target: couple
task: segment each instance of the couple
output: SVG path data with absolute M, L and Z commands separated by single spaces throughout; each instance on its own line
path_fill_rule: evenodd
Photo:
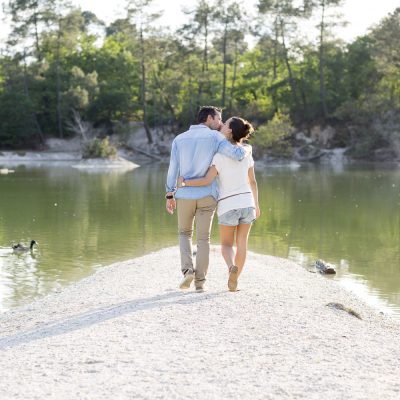
M 181 266 L 183 278 L 179 288 L 188 289 L 194 279 L 196 292 L 203 292 L 209 263 L 210 237 L 212 221 L 217 204 L 222 255 L 228 267 L 228 287 L 230 291 L 236 291 L 239 277 L 245 263 L 248 237 L 252 223 L 260 214 L 257 185 L 254 172 L 254 163 L 251 153 L 251 146 L 241 143 L 251 135 L 253 128 L 249 122 L 237 117 L 232 117 L 222 124 L 222 110 L 212 106 L 200 107 L 198 115 L 198 125 L 191 125 L 189 130 L 177 136 L 172 143 L 171 155 L 166 184 L 166 209 L 171 215 L 177 207 Z M 192 241 L 194 220 L 196 223 L 197 250 L 196 257 L 196 269 L 193 264 Z M 236 255 L 233 248 L 236 233 Z

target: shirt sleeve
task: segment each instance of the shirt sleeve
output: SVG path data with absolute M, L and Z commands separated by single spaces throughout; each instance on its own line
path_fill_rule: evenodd
M 177 146 L 175 140 L 174 140 L 172 144 L 172 146 L 169 167 L 167 176 L 166 187 L 166 192 L 172 192 L 176 191 L 177 180 L 179 172 L 178 153 Z
M 211 165 L 211 166 L 215 166 L 215 167 L 217 170 L 217 172 L 220 172 L 220 157 L 217 152 L 217 154 L 215 154 L 212 160 Z
M 249 162 L 248 160 L 249 164 L 249 168 L 254 167 L 254 160 L 251 154 L 249 157 Z
M 217 132 L 215 132 L 216 136 L 216 145 L 217 147 L 216 152 L 235 160 L 240 161 L 245 157 L 246 153 L 244 149 L 240 146 L 236 146 L 230 143 L 221 133 Z

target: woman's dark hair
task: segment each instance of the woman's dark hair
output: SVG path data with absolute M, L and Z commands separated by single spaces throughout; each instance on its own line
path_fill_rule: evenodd
M 229 126 L 232 132 L 232 137 L 233 141 L 238 142 L 242 141 L 241 140 L 241 139 L 245 138 L 247 139 L 254 131 L 254 129 L 252 125 L 247 121 L 241 118 L 237 117 L 232 117 Z
M 207 121 L 208 115 L 211 115 L 212 119 L 218 113 L 222 113 L 222 110 L 216 107 L 212 106 L 202 106 L 199 111 L 198 114 L 198 123 L 203 123 Z

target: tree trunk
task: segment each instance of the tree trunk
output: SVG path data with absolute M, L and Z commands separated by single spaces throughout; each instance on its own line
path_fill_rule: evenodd
M 35 45 L 37 53 L 38 61 L 41 62 L 42 60 L 42 56 L 39 41 L 38 27 L 37 14 L 37 10 L 35 7 L 34 16 L 34 21 L 35 39 Z
M 325 62 L 324 45 L 324 31 L 325 25 L 324 27 L 325 5 L 325 0 L 322 0 L 322 14 L 320 28 L 320 35 L 319 58 L 319 67 L 320 89 L 320 100 L 321 108 L 324 119 L 327 119 L 328 113 L 326 103 L 326 91 L 325 87 L 324 66 Z
M 235 43 L 235 53 L 234 51 L 235 57 L 234 55 L 233 73 L 232 82 L 230 92 L 229 107 L 229 111 L 232 112 L 232 103 L 234 95 L 234 92 L 237 74 L 238 54 L 238 46 L 236 41 Z
M 227 68 L 227 22 L 226 20 L 225 25 L 223 41 L 223 80 L 222 97 L 221 106 L 223 107 L 225 106 L 226 92 L 226 88 Z
M 300 110 L 300 106 L 297 93 L 297 88 L 296 84 L 291 67 L 288 56 L 288 54 L 285 41 L 285 35 L 284 31 L 283 22 L 284 21 L 280 20 L 281 35 L 285 61 L 288 73 L 289 83 L 291 87 L 292 94 L 296 109 L 298 111 Z
M 192 81 L 192 75 L 191 64 L 189 60 L 188 64 L 188 68 L 189 84 L 189 109 L 191 117 L 191 118 L 194 122 L 195 116 L 195 115 L 193 107 L 193 100 L 192 96 L 193 92 Z
M 273 80 L 274 82 L 277 78 L 277 68 L 278 48 L 278 39 L 279 35 L 278 22 L 277 18 L 275 18 L 274 25 L 275 34 L 274 47 L 273 67 Z
M 62 114 L 61 105 L 61 93 L 60 70 L 60 48 L 61 42 L 60 44 L 61 36 L 61 31 L 60 20 L 59 22 L 57 39 L 56 62 L 56 87 L 57 95 L 56 93 L 57 103 L 57 117 L 58 133 L 60 138 L 63 138 Z
M 277 72 L 278 50 L 278 41 L 279 35 L 278 20 L 276 17 L 274 23 L 275 37 L 273 51 L 273 84 L 275 84 L 277 79 Z M 276 89 L 274 88 L 272 92 L 272 99 L 274 106 L 274 111 L 275 113 L 279 110 L 278 103 L 276 93 Z
M 144 28 L 140 27 L 140 35 L 141 57 L 141 98 L 142 102 L 143 120 L 144 127 L 149 144 L 153 143 L 152 135 L 148 123 L 147 108 L 146 89 L 147 91 L 146 82 L 146 70 L 145 63 L 144 46 L 143 29 Z
M 203 72 L 206 73 L 208 72 L 208 18 L 206 17 L 204 24 L 204 42 L 203 61 Z
M 202 82 L 206 82 L 206 84 L 205 91 L 207 95 L 210 95 L 210 90 L 211 86 L 210 81 L 210 77 L 208 71 L 209 70 L 208 63 L 208 17 L 206 16 L 204 23 L 204 42 L 203 61 L 203 65 L 202 70 L 203 74 L 202 78 Z M 201 88 L 201 93 L 203 92 L 203 88 Z M 201 99 L 199 95 L 199 99 L 201 102 Z M 200 86 L 199 84 L 199 88 L 200 90 Z

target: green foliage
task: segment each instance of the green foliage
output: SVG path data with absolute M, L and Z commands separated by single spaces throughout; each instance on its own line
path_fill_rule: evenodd
M 108 136 L 103 139 L 95 138 L 86 142 L 83 147 L 82 156 L 84 159 L 93 158 L 98 158 L 115 159 L 117 156 L 117 150 L 114 146 L 110 145 Z
M 10 149 L 36 147 L 39 143 L 36 136 L 31 113 L 32 105 L 27 97 L 20 93 L 16 92 L 6 92 L 0 94 L 0 144 L 3 149 Z
M 287 114 L 282 113 L 278 111 L 271 120 L 257 128 L 253 141 L 255 154 L 256 157 L 266 152 L 272 155 L 282 157 L 290 157 L 292 153 L 292 147 L 290 141 L 288 140 L 293 130 L 290 118 Z
M 286 156 L 291 154 L 291 125 L 306 129 L 316 125 L 330 124 L 342 133 L 334 142 L 351 148 L 354 154 L 361 157 L 372 157 L 379 148 L 397 147 L 398 139 L 389 132 L 398 132 L 400 121 L 387 115 L 398 115 L 400 110 L 400 57 L 398 44 L 400 9 L 387 16 L 367 34 L 346 45 L 334 39 L 332 28 L 336 24 L 330 17 L 318 26 L 324 30 L 323 39 L 316 28 L 314 41 L 305 42 L 297 23 L 311 16 L 322 18 L 321 7 L 340 7 L 341 0 L 301 2 L 268 0 L 258 2 L 261 19 L 255 45 L 250 49 L 245 39 L 248 34 L 249 21 L 237 1 L 219 2 L 216 9 L 207 1 L 199 1 L 188 14 L 187 23 L 174 34 L 153 30 L 150 0 L 130 2 L 128 15 L 105 26 L 95 15 L 70 6 L 60 0 L 22 1 L 11 0 L 5 12 L 13 23 L 9 55 L 0 55 L 0 147 L 15 148 L 33 146 L 45 137 L 68 135 L 68 123 L 75 112 L 98 130 L 108 128 L 102 135 L 116 133 L 120 124 L 128 126 L 132 123 L 177 133 L 195 122 L 198 106 L 206 104 L 224 106 L 224 120 L 232 115 L 242 116 L 260 127 L 256 136 L 256 151 Z

